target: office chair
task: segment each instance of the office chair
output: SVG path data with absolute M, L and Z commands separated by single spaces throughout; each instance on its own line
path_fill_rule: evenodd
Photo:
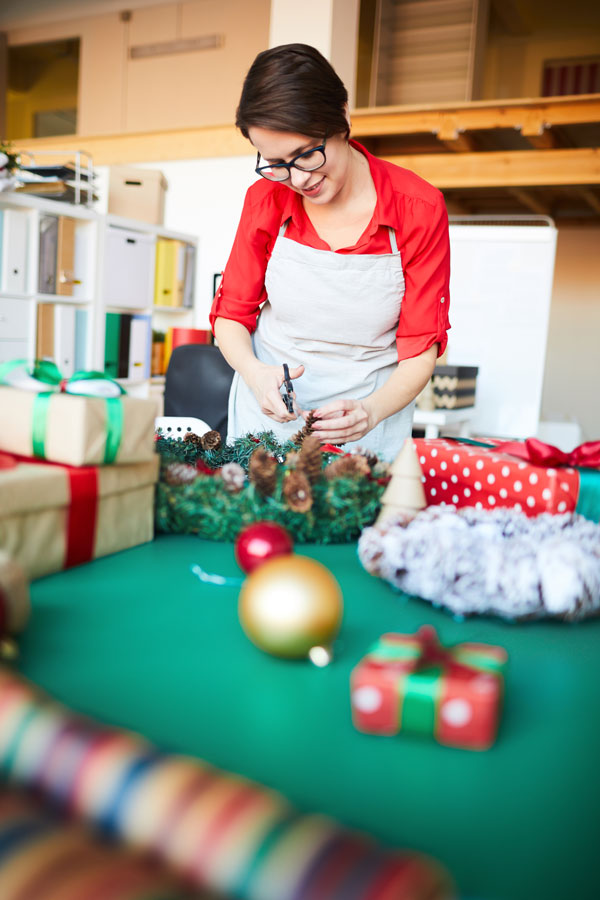
M 204 344 L 189 344 L 179 346 L 173 350 L 169 362 L 165 380 L 164 403 L 164 417 L 175 417 L 179 419 L 192 418 L 202 420 L 212 429 L 219 431 L 224 442 L 227 432 L 228 406 L 228 397 L 234 371 L 226 361 L 218 347 Z

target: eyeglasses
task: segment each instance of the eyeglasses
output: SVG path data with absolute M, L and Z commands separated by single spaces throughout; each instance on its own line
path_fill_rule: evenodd
M 255 172 L 270 181 L 282 182 L 288 180 L 291 176 L 291 169 L 295 168 L 301 171 L 309 172 L 317 170 L 325 164 L 326 160 L 325 150 L 326 140 L 321 145 L 300 154 L 293 159 L 288 163 L 281 163 L 259 166 L 260 158 L 260 153 L 257 153 Z

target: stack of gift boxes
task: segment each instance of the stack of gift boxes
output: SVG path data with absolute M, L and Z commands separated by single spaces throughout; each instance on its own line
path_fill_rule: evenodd
M 0 385 L 0 546 L 20 564 L 31 579 L 151 540 L 153 536 L 154 485 L 157 479 L 158 459 L 154 451 L 154 420 L 156 409 L 154 400 L 133 398 L 123 394 L 107 397 L 70 394 L 68 385 L 49 385 L 41 383 L 38 391 Z

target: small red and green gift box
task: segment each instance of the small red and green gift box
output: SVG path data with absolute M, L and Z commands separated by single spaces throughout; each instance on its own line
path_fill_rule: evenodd
M 459 441 L 440 439 L 414 439 L 423 474 L 424 489 L 428 505 L 450 505 L 483 509 L 507 507 L 522 511 L 530 517 L 546 512 L 558 514 L 576 512 L 593 521 L 600 522 L 600 442 L 588 442 L 569 454 L 534 439 L 521 442 L 495 441 L 491 442 Z
M 389 633 L 383 635 L 354 669 L 351 676 L 351 702 L 353 723 L 358 730 L 369 734 L 392 735 L 400 733 L 415 733 L 432 737 L 442 745 L 477 750 L 487 750 L 496 739 L 503 689 L 503 677 L 507 659 L 507 652 L 501 647 L 477 643 L 463 643 L 448 647 L 441 644 L 433 627 L 424 626 L 412 635 Z

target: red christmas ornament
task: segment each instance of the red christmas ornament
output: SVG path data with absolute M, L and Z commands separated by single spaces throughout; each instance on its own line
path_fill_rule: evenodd
M 241 569 L 248 574 L 264 562 L 275 557 L 293 553 L 293 541 L 286 529 L 274 522 L 265 521 L 253 524 L 243 529 L 239 534 L 235 543 L 235 557 Z

